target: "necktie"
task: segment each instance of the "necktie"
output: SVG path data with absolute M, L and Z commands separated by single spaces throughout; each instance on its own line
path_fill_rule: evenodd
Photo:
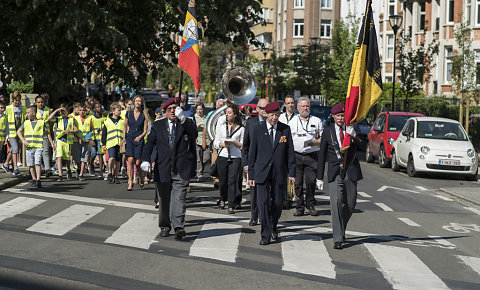
M 344 137 L 343 128 L 343 127 L 338 128 L 340 129 L 339 135 L 340 137 L 340 143 L 343 144 Z
M 171 121 L 172 126 L 170 136 L 169 135 L 170 139 L 170 147 L 172 150 L 174 146 L 175 132 L 175 121 Z
M 273 125 L 270 129 L 270 139 L 273 147 L 274 143 L 274 131 L 273 133 L 274 128 Z

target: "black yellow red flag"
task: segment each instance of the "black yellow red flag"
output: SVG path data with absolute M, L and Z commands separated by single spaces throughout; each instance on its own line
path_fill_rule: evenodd
M 382 85 L 380 60 L 378 50 L 377 38 L 371 5 L 372 0 L 367 0 L 365 12 L 354 55 L 349 82 L 345 106 L 345 122 L 347 126 L 354 124 L 361 120 L 365 117 L 369 110 L 376 102 L 382 93 L 383 89 Z M 348 148 L 351 140 L 350 135 L 346 134 L 342 146 L 342 151 Z
M 178 60 L 178 64 L 183 70 L 189 74 L 193 81 L 196 91 L 199 91 L 201 86 L 200 76 L 199 49 L 198 24 L 196 14 L 196 6 L 194 0 L 190 0 L 188 6 L 184 27 L 184 31 L 182 36 L 181 47 Z

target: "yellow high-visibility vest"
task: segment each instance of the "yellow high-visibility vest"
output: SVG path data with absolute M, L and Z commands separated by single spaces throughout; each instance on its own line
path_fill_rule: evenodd
M 55 133 L 56 139 L 59 139 L 65 135 L 61 133 L 64 131 L 64 124 L 63 117 L 59 117 L 58 121 L 57 122 L 57 126 L 55 130 Z M 67 125 L 67 130 L 73 130 L 74 128 L 74 119 L 72 118 L 68 118 Z M 69 144 L 73 144 L 73 137 L 74 139 L 73 133 L 68 133 L 67 136 L 67 143 Z
M 107 118 L 107 119 L 104 124 L 106 128 L 107 132 L 106 144 L 105 145 L 107 149 L 111 148 L 117 145 L 120 145 L 120 143 L 123 139 L 124 120 L 120 118 L 120 119 L 116 125 L 113 122 L 110 118 Z
M 90 125 L 90 120 L 91 120 L 93 124 L 92 131 L 93 134 L 92 139 L 95 140 L 101 140 L 102 130 L 105 121 L 105 117 L 101 116 L 102 117 L 98 118 L 93 115 L 87 119 Z
M 14 110 L 13 104 L 6 106 L 7 116 L 7 126 L 9 130 L 9 134 L 8 137 L 17 137 L 17 131 L 15 127 L 15 123 Z M 21 106 L 22 108 L 22 112 L 21 123 L 25 122 L 26 108 L 25 106 Z
M 38 120 L 35 126 L 35 128 L 32 127 L 32 123 L 31 120 L 26 120 L 24 123 L 24 135 L 25 139 L 28 143 L 28 148 L 43 148 L 44 123 L 44 121 L 42 120 Z
M 78 130 L 77 135 L 80 138 L 84 141 L 88 133 L 91 132 L 91 127 L 90 122 L 88 118 L 87 117 L 83 123 L 80 116 L 75 116 L 75 118 Z M 75 137 L 74 139 L 74 142 L 78 142 L 78 139 L 77 141 Z
M 50 126 L 49 122 L 47 122 L 49 116 L 51 112 L 51 109 L 45 106 L 43 110 L 44 111 L 43 116 L 42 116 L 38 110 L 37 108 L 37 112 L 36 115 L 37 120 L 43 120 L 44 122 L 45 131 L 49 131 Z
M 1 116 L 0 117 L 0 145 L 5 141 L 6 137 L 7 120 L 7 116 L 5 114 Z

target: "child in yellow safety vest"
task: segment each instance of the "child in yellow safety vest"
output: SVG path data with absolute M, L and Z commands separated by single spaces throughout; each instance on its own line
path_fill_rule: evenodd
M 6 136 L 7 122 L 7 118 L 5 114 L 4 114 L 6 107 L 6 103 L 2 100 L 0 100 L 0 161 L 3 161 L 6 157 Z
M 50 143 L 47 137 L 48 132 L 51 136 L 50 124 L 47 120 L 52 110 L 45 105 L 45 97 L 46 93 L 35 97 L 35 104 L 37 113 L 36 114 L 36 118 L 39 120 L 43 120 L 45 125 L 43 140 L 43 151 L 42 155 L 46 178 L 52 175 L 50 160 Z
M 84 171 L 87 163 L 89 159 L 89 142 L 92 136 L 91 129 L 91 122 L 87 119 L 85 106 L 80 104 L 77 108 L 78 115 L 75 116 L 76 123 L 78 128 L 78 132 L 76 133 L 77 141 L 73 143 L 72 148 L 72 155 L 74 160 L 77 165 L 77 177 L 79 181 L 84 181 Z
M 102 148 L 101 143 L 102 130 L 106 118 L 103 115 L 102 105 L 98 102 L 93 105 L 93 114 L 89 117 L 87 122 L 90 122 L 92 131 L 92 137 L 90 142 L 91 144 L 91 158 L 89 172 L 90 176 L 95 176 L 94 166 L 95 162 L 95 159 L 98 155 L 99 165 L 99 172 L 98 177 L 103 178 L 102 169 L 103 171 L 103 156 L 105 152 Z
M 118 174 L 119 172 L 121 159 L 120 148 L 121 143 L 124 138 L 123 137 L 124 120 L 121 117 L 121 109 L 120 105 L 116 102 L 111 104 L 110 108 L 112 115 L 106 119 L 103 129 L 101 138 L 103 150 L 108 150 L 109 159 L 108 161 L 109 173 L 106 180 L 110 183 L 114 183 L 119 184 Z
M 19 155 L 19 149 L 20 145 L 18 141 L 17 135 L 17 131 L 20 126 L 25 120 L 26 108 L 21 105 L 21 94 L 17 91 L 12 94 L 12 100 L 11 105 L 6 107 L 7 123 L 7 132 L 6 136 L 11 147 L 4 164 L 3 163 L 2 167 L 8 174 L 10 171 L 8 165 L 12 160 L 13 166 L 13 174 L 17 176 L 21 175 L 18 169 L 18 165 L 20 160 Z
M 56 158 L 58 170 L 59 178 L 56 180 L 59 182 L 63 181 L 63 160 L 65 160 L 67 171 L 67 180 L 70 180 L 72 177 L 71 168 L 70 170 L 71 162 L 70 164 L 71 151 L 70 147 L 73 143 L 74 134 L 77 133 L 78 129 L 74 118 L 69 118 L 67 108 L 62 103 L 60 107 L 51 113 L 48 119 L 49 122 L 54 119 L 57 114 L 61 115 L 56 117 L 55 140 L 56 138 Z
M 26 147 L 26 163 L 29 168 L 32 179 L 32 187 L 41 188 L 41 170 L 43 147 L 43 137 L 45 133 L 45 123 L 43 119 L 38 120 L 36 116 L 37 110 L 37 106 L 33 105 L 26 110 L 27 120 L 23 123 L 17 131 L 17 134 L 19 138 Z M 49 141 L 53 145 L 53 141 L 51 136 L 48 132 L 47 136 Z

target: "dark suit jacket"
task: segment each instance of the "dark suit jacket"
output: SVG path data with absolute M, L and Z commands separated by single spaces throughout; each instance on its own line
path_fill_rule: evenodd
M 154 180 L 157 182 L 169 182 L 171 179 L 172 161 L 174 165 L 174 170 L 177 170 L 182 179 L 188 180 L 195 176 L 196 162 L 196 146 L 195 144 L 198 133 L 196 128 L 191 119 L 187 118 L 183 125 L 177 117 L 176 121 L 175 142 L 173 160 L 169 144 L 169 128 L 168 119 L 167 118 L 154 122 L 142 153 L 142 160 L 150 162 L 153 149 L 155 145 L 157 149 L 156 164 L 154 171 Z
M 266 122 L 256 126 L 253 133 L 253 137 L 251 141 L 248 156 L 249 178 L 253 178 L 255 182 L 261 184 L 266 182 L 269 177 L 270 172 L 279 180 L 287 182 L 287 177 L 295 177 L 295 155 L 291 133 L 289 126 L 279 122 L 275 134 L 274 146 L 273 147 L 267 129 Z
M 340 164 L 343 164 L 343 154 L 340 153 L 342 158 L 340 161 L 336 154 L 335 147 L 340 152 L 340 142 L 337 139 L 335 129 L 335 124 L 331 124 L 323 130 L 320 148 L 318 152 L 319 156 L 318 161 L 317 179 L 323 180 L 325 165 L 325 163 L 328 159 L 328 182 L 333 182 L 338 174 L 340 173 Z M 357 141 L 352 138 L 351 146 L 349 147 L 347 157 L 347 174 L 352 181 L 357 181 L 363 179 L 363 177 L 358 159 L 356 155 L 357 153 Z M 360 131 L 357 125 L 354 130 L 359 133 Z
M 248 119 L 247 120 L 245 125 L 244 138 L 242 146 L 242 168 L 249 165 L 248 164 L 248 157 L 250 145 L 253 138 L 253 134 L 255 127 L 259 125 L 260 121 L 259 117 L 257 116 L 253 116 Z

